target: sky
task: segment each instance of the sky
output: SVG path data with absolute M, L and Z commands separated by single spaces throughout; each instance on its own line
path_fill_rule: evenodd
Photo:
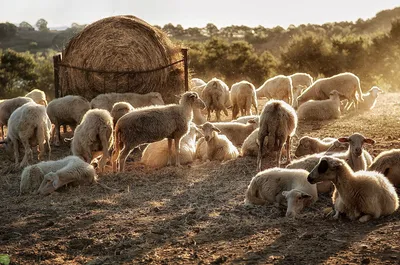
M 143 19 L 151 24 L 163 26 L 168 23 L 181 24 L 184 28 L 191 27 L 203 27 L 208 23 L 214 23 L 218 28 L 231 25 L 244 25 L 252 27 L 260 25 L 267 27 L 281 26 L 286 28 L 291 24 L 297 26 L 301 24 L 322 24 L 327 22 L 344 21 L 355 21 L 359 18 L 366 19 L 373 17 L 379 11 L 400 6 L 400 0 L 299 0 L 233 0 L 227 1 L 209 0 L 91 0 L 0 0 L 0 22 L 20 23 L 22 20 L 34 25 L 39 18 L 43 18 L 48 21 L 48 27 L 70 26 L 74 22 L 80 24 L 88 24 L 105 17 L 116 15 L 131 14 Z

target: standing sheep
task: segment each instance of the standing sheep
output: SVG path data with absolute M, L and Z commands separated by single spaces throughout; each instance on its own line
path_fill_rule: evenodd
M 269 79 L 259 88 L 256 91 L 257 98 L 260 98 L 265 97 L 269 99 L 271 99 L 282 100 L 291 105 L 293 104 L 293 92 L 292 79 L 289 77 L 283 75 L 279 75 Z
M 297 149 L 296 147 L 295 156 L 297 157 L 301 157 L 307 155 L 323 152 L 328 151 L 328 150 L 332 153 L 346 151 L 348 148 L 348 144 L 343 143 L 345 144 L 339 142 L 336 138 L 325 138 L 321 140 L 317 138 L 306 136 L 305 136 L 300 139 Z
M 338 119 L 341 113 L 340 108 L 340 94 L 337 90 L 332 90 L 329 95 L 329 99 L 323 100 L 311 100 L 306 102 L 299 106 L 297 113 L 299 120 L 319 120 Z
M 112 108 L 115 103 L 124 101 L 130 103 L 134 108 L 138 108 L 153 105 L 164 105 L 164 102 L 160 93 L 156 92 L 151 92 L 146 94 L 128 93 L 111 93 L 101 94 L 92 99 L 90 103 L 92 109 L 98 108 L 99 109 L 104 109 L 110 112 Z
M 4 140 L 4 125 L 7 125 L 9 119 L 11 115 L 16 109 L 25 104 L 29 102 L 34 102 L 31 98 L 25 97 L 16 97 L 18 98 L 6 99 L 0 102 L 0 118 L 1 132 L 2 140 Z
M 352 220 L 358 219 L 361 222 L 366 222 L 373 218 L 378 218 L 381 216 L 390 215 L 398 209 L 399 205 L 398 196 L 393 185 L 380 173 L 376 172 L 362 171 L 354 172 L 345 161 L 334 157 L 324 156 L 317 165 L 310 173 L 307 179 L 312 184 L 325 180 L 332 181 L 336 188 L 332 198 L 336 214 L 334 218 L 338 218 L 340 213 L 344 213 Z
M 313 82 L 313 80 L 312 76 L 306 73 L 296 73 L 289 76 L 290 77 L 292 81 L 293 91 L 293 100 L 295 101 L 300 94 L 302 93 L 303 89 L 305 89 L 310 86 Z
M 113 119 L 113 124 L 115 125 L 120 118 L 124 115 L 134 110 L 133 106 L 129 103 L 127 102 L 118 102 L 114 104 L 110 113 Z
M 203 90 L 202 94 L 202 98 L 206 106 L 208 114 L 207 119 L 209 122 L 211 119 L 211 112 L 215 110 L 217 121 L 221 121 L 220 115 L 220 111 L 223 111 L 226 116 L 228 116 L 227 106 L 228 107 L 230 103 L 229 87 L 222 81 L 216 78 L 209 81 Z
M 391 150 L 382 152 L 377 156 L 367 170 L 372 171 L 377 171 L 381 173 L 386 177 L 387 177 L 392 184 L 397 187 L 400 187 L 400 149 L 393 149 Z
M 30 98 L 35 102 L 38 104 L 42 105 L 47 106 L 47 102 L 45 93 L 42 91 L 38 89 L 33 89 L 33 90 L 25 95 L 25 97 L 29 97 Z
M 255 120 L 250 119 L 246 124 L 231 122 L 221 122 L 213 123 L 213 126 L 219 129 L 221 133 L 222 134 L 226 136 L 235 146 L 241 146 L 246 138 L 256 129 L 257 129 L 258 125 Z
M 249 82 L 245 81 L 241 81 L 232 85 L 230 93 L 232 104 L 232 120 L 237 118 L 238 114 L 240 110 L 241 116 L 248 115 L 252 115 L 251 110 L 251 106 L 253 106 L 255 110 L 256 114 L 258 114 L 258 104 L 256 95 L 256 91 L 254 85 Z
M 189 130 L 189 126 L 193 116 L 193 108 L 203 109 L 205 106 L 204 102 L 200 99 L 197 93 L 193 92 L 186 92 L 182 97 L 179 104 L 173 104 L 165 106 L 159 106 L 147 107 L 133 111 L 120 118 L 115 127 L 115 147 L 112 158 L 113 166 L 114 170 L 124 171 L 125 167 L 125 161 L 130 152 L 138 146 L 145 143 L 149 143 L 162 140 L 164 138 L 168 138 L 168 165 L 171 165 L 171 154 L 172 140 L 174 140 L 176 154 L 176 165 L 180 167 L 179 153 L 180 155 L 180 143 L 181 139 Z
M 258 139 L 258 144 L 259 146 L 257 160 L 257 168 L 260 172 L 262 168 L 262 159 L 265 137 L 268 137 L 267 150 L 277 152 L 277 165 L 280 166 L 281 162 L 281 154 L 284 142 L 286 142 L 286 156 L 287 162 L 290 162 L 290 139 L 295 133 L 297 125 L 297 116 L 295 110 L 288 104 L 280 100 L 270 100 L 264 107 L 260 116 L 260 125 Z

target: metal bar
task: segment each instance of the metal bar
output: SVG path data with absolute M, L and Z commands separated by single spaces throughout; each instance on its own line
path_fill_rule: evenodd
M 60 87 L 59 75 L 59 71 L 61 60 L 61 54 L 58 54 L 53 56 L 53 60 L 54 78 L 54 94 L 55 98 L 59 98 L 61 96 L 60 93 L 61 85 Z
M 188 91 L 189 89 L 189 84 L 188 64 L 188 49 L 186 48 L 182 48 L 181 51 L 183 55 L 184 67 L 185 83 L 185 91 Z

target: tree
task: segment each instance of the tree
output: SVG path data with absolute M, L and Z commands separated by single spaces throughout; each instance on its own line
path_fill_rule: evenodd
M 47 31 L 49 30 L 47 26 L 48 24 L 48 22 L 44 19 L 43 18 L 39 19 L 36 23 L 37 24 L 35 24 L 39 31 Z
M 188 36 L 193 37 L 200 37 L 202 36 L 201 31 L 199 28 L 195 27 L 190 27 L 185 30 L 185 31 Z
M 17 32 L 17 26 L 11 23 L 7 22 L 5 23 L 0 23 L 0 39 L 4 39 L 11 38 L 15 36 Z
M 25 21 L 24 21 L 20 23 L 18 29 L 24 31 L 33 31 L 35 30 L 33 26 L 27 22 Z
M 206 26 L 206 29 L 210 37 L 212 37 L 218 34 L 219 30 L 218 29 L 214 24 L 210 23 L 209 22 Z

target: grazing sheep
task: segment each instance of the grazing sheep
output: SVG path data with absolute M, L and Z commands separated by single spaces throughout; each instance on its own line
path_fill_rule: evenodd
M 277 152 L 277 165 L 280 166 L 281 162 L 281 154 L 284 142 L 286 142 L 286 154 L 287 162 L 290 162 L 290 139 L 295 133 L 297 125 L 297 116 L 295 110 L 288 104 L 280 100 L 270 100 L 264 107 L 260 116 L 260 126 L 258 140 L 259 149 L 257 159 L 257 167 L 258 171 L 261 171 L 262 165 L 262 157 L 264 146 L 265 137 L 268 137 L 267 150 Z
M 346 72 L 327 78 L 322 78 L 317 80 L 302 93 L 295 101 L 295 107 L 297 107 L 309 100 L 321 100 L 330 99 L 330 91 L 336 90 L 345 98 L 349 100 L 349 105 L 352 101 L 357 106 L 359 101 L 363 101 L 362 96 L 362 91 L 360 86 L 360 82 L 359 78 L 355 75 L 351 73 Z
M 373 86 L 367 93 L 363 94 L 363 97 L 364 101 L 360 103 L 359 104 L 359 109 L 362 110 L 369 110 L 373 108 L 375 106 L 378 95 L 383 92 L 379 87 L 375 86 Z
M 92 109 L 98 108 L 99 109 L 104 109 L 110 112 L 112 108 L 115 103 L 124 101 L 130 103 L 134 108 L 138 108 L 153 105 L 164 105 L 164 102 L 160 93 L 156 92 L 151 92 L 146 94 L 128 93 L 111 93 L 101 94 L 92 99 L 90 103 Z
M 49 140 L 50 140 L 51 122 L 46 113 L 46 108 L 42 105 L 37 104 L 32 101 L 21 106 L 12 113 L 8 121 L 8 132 L 7 137 L 4 142 L 7 151 L 9 152 L 14 151 L 15 167 L 19 167 L 22 168 L 29 164 L 29 159 L 32 159 L 32 151 L 31 147 L 39 146 L 39 151 L 38 160 L 44 160 L 45 147 L 44 144 L 46 143 L 48 150 L 48 158 L 50 159 L 51 150 Z M 24 147 L 24 156 L 20 164 L 19 163 L 19 143 Z
M 110 157 L 109 153 L 113 142 L 113 120 L 110 114 L 107 110 L 99 109 L 93 109 L 86 112 L 82 119 L 81 123 L 76 128 L 74 136 L 71 145 L 72 154 L 79 157 L 84 161 L 91 164 L 92 160 L 100 155 L 101 157 L 99 164 L 100 171 L 103 172 L 107 161 Z
M 390 215 L 398 209 L 399 205 L 398 196 L 393 185 L 380 173 L 376 172 L 362 171 L 354 172 L 344 160 L 328 156 L 323 156 L 317 166 L 310 172 L 307 179 L 310 183 L 314 184 L 320 181 L 327 180 L 332 181 L 336 188 L 332 198 L 334 203 L 335 213 L 334 218 L 338 218 L 340 213 L 344 213 L 352 220 L 358 219 L 361 223 L 368 221 L 372 218 L 378 218 L 381 216 Z
M 231 97 L 232 105 L 232 119 L 236 119 L 240 110 L 241 116 L 248 115 L 252 115 L 251 110 L 251 106 L 253 106 L 255 110 L 256 114 L 258 114 L 258 104 L 254 85 L 249 82 L 245 81 L 241 81 L 232 85 L 230 93 Z
M 25 104 L 29 102 L 34 102 L 31 98 L 25 97 L 17 97 L 10 99 L 6 99 L 0 102 L 0 118 L 1 132 L 2 140 L 4 140 L 4 125 L 7 125 L 9 119 L 11 115 L 16 109 Z
M 215 160 L 224 161 L 234 159 L 239 156 L 239 151 L 225 135 L 218 134 L 222 132 L 212 123 L 207 122 L 199 127 L 203 130 L 204 138 L 199 139 L 199 143 L 197 145 L 199 151 L 196 156 L 203 160 Z
M 84 97 L 78 96 L 70 95 L 63 97 L 52 100 L 48 105 L 46 110 L 49 117 L 54 126 L 51 137 L 53 141 L 55 136 L 54 146 L 59 146 L 61 137 L 60 132 L 60 125 L 68 125 L 72 128 L 73 132 L 75 128 L 81 121 L 86 112 L 90 109 L 90 104 Z
M 300 105 L 297 111 L 298 119 L 301 120 L 321 120 L 338 119 L 341 113 L 340 108 L 340 93 L 335 90 L 330 92 L 329 99 L 323 100 L 311 100 L 304 103 Z
M 312 76 L 306 73 L 296 73 L 289 76 L 290 77 L 292 81 L 293 91 L 293 100 L 297 99 L 297 98 L 301 93 L 302 91 L 308 87 L 313 83 L 313 80 Z
M 244 116 L 240 117 L 235 120 L 232 120 L 232 122 L 234 122 L 246 124 L 249 120 L 254 119 L 252 120 L 256 121 L 258 127 L 259 125 L 259 117 L 261 116 L 257 115 L 250 115 L 248 116 Z
M 30 98 L 35 102 L 38 104 L 42 105 L 47 106 L 47 102 L 45 93 L 42 91 L 38 89 L 33 89 L 33 90 L 25 95 L 25 97 L 29 97 Z
M 400 149 L 392 149 L 392 150 L 381 152 L 374 160 L 370 166 L 369 165 L 368 171 L 377 171 L 381 173 L 387 177 L 392 184 L 397 187 L 400 187 Z
M 225 135 L 235 146 L 241 146 L 246 138 L 256 129 L 257 129 L 258 125 L 254 120 L 250 119 L 246 124 L 230 122 L 221 122 L 213 123 L 214 126 L 220 130 L 221 134 Z
M 227 106 L 228 107 L 230 103 L 229 87 L 222 81 L 216 78 L 209 81 L 203 90 L 202 94 L 202 98 L 206 106 L 208 114 L 207 119 L 209 122 L 211 119 L 211 112 L 215 110 L 217 121 L 221 121 L 220 115 L 220 111 L 223 111 L 226 116 L 228 116 Z
M 124 115 L 134 110 L 133 106 L 129 103 L 127 102 L 118 102 L 114 104 L 110 113 L 113 119 L 113 124 L 115 125 L 120 118 Z
M 150 143 L 144 150 L 142 154 L 141 161 L 144 164 L 151 167 L 158 168 L 167 166 L 168 160 L 168 142 L 167 138 L 157 142 Z M 182 137 L 180 145 L 180 160 L 179 158 L 181 164 L 188 164 L 193 162 L 195 157 L 196 149 L 196 136 L 199 131 L 195 125 L 191 123 L 189 132 L 184 136 Z M 175 152 L 172 148 L 172 159 L 175 160 Z
M 193 117 L 193 108 L 203 109 L 205 105 L 196 92 L 186 92 L 182 97 L 179 104 L 173 104 L 165 106 L 157 106 L 147 107 L 133 111 L 120 118 L 115 127 L 115 147 L 112 158 L 113 166 L 114 170 L 124 171 L 126 158 L 133 149 L 138 146 L 145 143 L 149 143 L 162 140 L 164 138 L 168 138 L 168 165 L 171 165 L 171 154 L 172 140 L 174 140 L 176 154 L 176 165 L 180 167 L 180 142 L 182 137 L 188 132 L 191 121 Z
M 317 201 L 318 197 L 316 185 L 311 185 L 307 180 L 308 172 L 300 169 L 290 169 L 272 168 L 258 173 L 251 181 L 247 189 L 245 196 L 245 204 L 251 204 L 262 205 L 275 203 L 282 204 L 286 198 L 287 202 L 287 208 L 286 217 L 295 217 L 303 208 L 308 206 Z
M 293 104 L 293 92 L 292 79 L 289 77 L 283 75 L 279 75 L 269 79 L 259 88 L 256 91 L 257 98 L 260 98 L 265 97 L 269 99 L 271 99 L 282 100 L 291 105 Z
M 307 155 L 324 152 L 329 150 L 332 153 L 346 151 L 348 148 L 348 144 L 345 144 L 338 142 L 336 138 L 325 138 L 321 140 L 317 138 L 306 136 L 305 136 L 300 139 L 298 147 L 296 148 L 295 155 L 297 157 L 301 157 Z

